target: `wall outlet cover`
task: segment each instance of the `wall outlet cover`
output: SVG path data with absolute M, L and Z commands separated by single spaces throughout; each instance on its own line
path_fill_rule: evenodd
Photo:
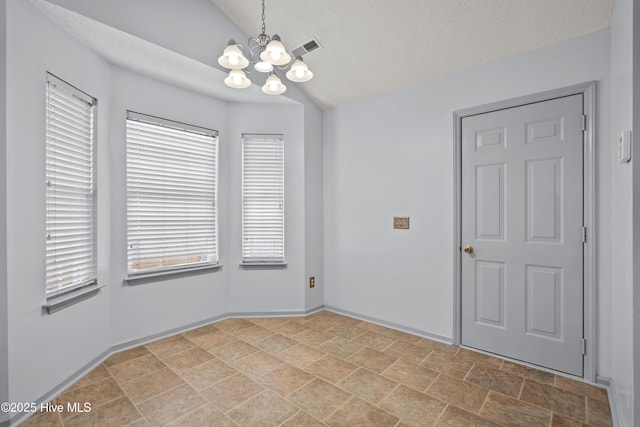
M 407 216 L 394 216 L 394 229 L 409 229 L 410 227 L 410 218 Z

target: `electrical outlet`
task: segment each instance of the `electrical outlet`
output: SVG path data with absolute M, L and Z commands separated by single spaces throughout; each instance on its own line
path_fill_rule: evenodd
M 394 219 L 393 226 L 394 229 L 409 229 L 410 219 L 408 216 L 404 216 L 400 217 L 396 216 L 392 219 Z
M 315 277 L 313 276 L 312 275 L 309 279 L 309 286 L 310 288 L 314 288 L 315 286 Z

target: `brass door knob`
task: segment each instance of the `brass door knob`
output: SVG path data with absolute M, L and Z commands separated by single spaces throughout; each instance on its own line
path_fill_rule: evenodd
M 473 253 L 473 247 L 470 245 L 466 245 L 463 250 L 464 250 L 465 253 L 469 254 Z

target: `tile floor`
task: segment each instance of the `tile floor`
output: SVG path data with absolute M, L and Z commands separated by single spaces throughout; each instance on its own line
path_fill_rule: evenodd
M 295 426 L 318 425 L 341 426 L 612 426 L 607 395 L 604 389 L 474 352 L 325 311 L 301 318 L 265 318 L 229 319 L 113 355 L 55 399 L 54 404 L 91 402 L 92 411 L 88 413 L 42 413 L 33 415 L 22 425 L 53 426 Z

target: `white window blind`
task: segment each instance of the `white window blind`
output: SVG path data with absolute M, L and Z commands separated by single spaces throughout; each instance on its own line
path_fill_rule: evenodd
M 128 112 L 126 125 L 127 139 L 127 209 L 128 271 L 130 276 L 140 273 L 148 273 L 218 264 L 217 229 L 217 166 L 218 140 L 216 131 L 132 112 Z
M 242 142 L 242 263 L 285 263 L 284 208 L 284 141 L 282 135 L 266 135 L 244 134 Z
M 95 284 L 97 280 L 96 253 L 96 197 L 94 132 L 96 100 L 52 75 L 47 73 L 46 100 L 46 289 L 47 296 L 53 296 L 82 286 Z

